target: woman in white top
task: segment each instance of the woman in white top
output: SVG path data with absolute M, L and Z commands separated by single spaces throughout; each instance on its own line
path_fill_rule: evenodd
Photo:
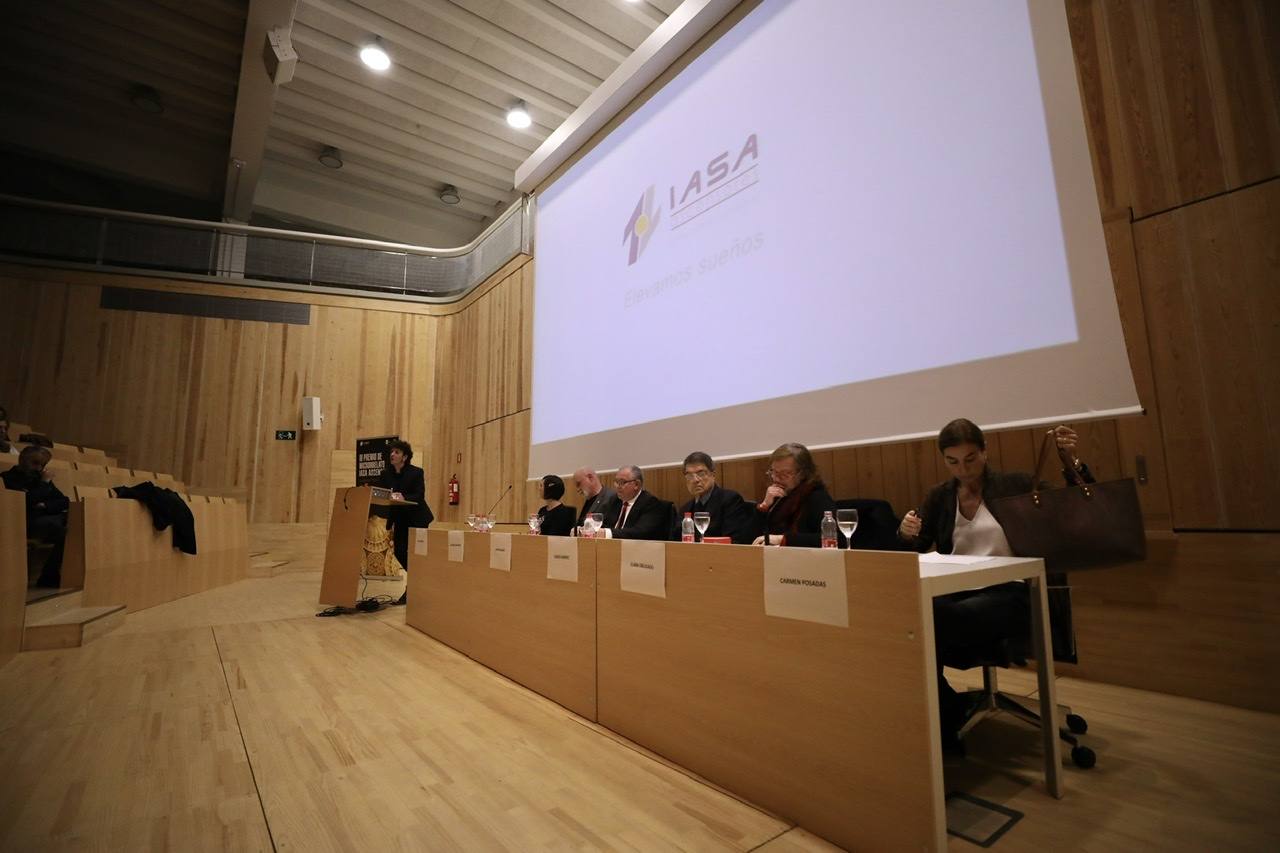
M 985 438 L 980 428 L 967 419 L 956 419 L 941 430 L 937 444 L 952 478 L 930 490 L 918 511 L 907 512 L 898 530 L 899 537 L 918 551 L 971 555 L 1009 556 L 1013 555 L 999 520 L 999 510 L 992 507 L 992 499 L 1028 493 L 1035 487 L 1033 474 L 995 472 L 988 468 Z M 1025 583 L 1010 583 L 934 598 L 934 620 L 944 747 L 958 748 L 958 735 L 969 709 L 942 676 L 943 665 L 966 669 L 980 664 L 1002 640 L 1029 637 L 1030 625 L 1029 599 Z M 1067 482 L 1093 482 L 1093 476 L 1074 454 L 1079 436 L 1065 425 L 1052 430 Z

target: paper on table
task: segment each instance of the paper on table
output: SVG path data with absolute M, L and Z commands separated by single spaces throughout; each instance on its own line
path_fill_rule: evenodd
M 450 530 L 448 533 L 448 560 L 451 562 L 462 562 L 464 551 L 464 531 L 458 530 Z
M 414 528 L 415 537 L 414 550 L 415 555 L 424 556 L 427 554 L 427 530 L 424 528 Z
M 555 536 L 544 537 L 547 544 L 547 579 L 578 582 L 578 543 L 575 538 Z
M 491 533 L 490 538 L 490 568 L 510 572 L 511 568 L 512 533 Z
M 822 549 L 765 547 L 764 552 L 764 594 L 766 615 L 847 627 L 849 623 L 847 589 L 843 552 L 835 549 Z
M 919 562 L 944 563 L 967 565 L 985 562 L 994 558 L 990 556 L 979 556 L 963 555 L 943 554 L 936 552 L 928 552 L 919 555 Z
M 665 543 L 661 542 L 628 539 L 621 542 L 621 569 L 620 584 L 623 591 L 665 598 Z

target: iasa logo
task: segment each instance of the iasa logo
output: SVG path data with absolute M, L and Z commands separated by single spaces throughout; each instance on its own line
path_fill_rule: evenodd
M 640 198 L 624 229 L 623 244 L 628 244 L 628 266 L 633 265 L 644 251 L 661 218 L 661 209 L 654 206 L 654 186 L 650 185 Z

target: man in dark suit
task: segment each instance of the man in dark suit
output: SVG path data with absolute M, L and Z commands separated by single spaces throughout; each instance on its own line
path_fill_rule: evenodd
M 672 538 L 678 540 L 680 536 L 679 525 L 685 514 L 705 512 L 710 515 L 710 523 L 703 537 L 729 537 L 734 544 L 750 544 L 754 535 L 752 530 L 753 518 L 752 508 L 737 492 L 720 487 L 716 480 L 714 460 L 706 453 L 698 451 L 688 455 L 683 464 L 684 479 L 692 498 L 678 510 Z
M 654 540 L 665 540 L 669 538 L 673 513 L 673 505 L 643 490 L 643 471 L 636 465 L 620 467 L 614 480 L 616 495 L 605 515 L 605 534 L 607 538 Z
M 581 526 L 587 515 L 594 512 L 605 513 L 616 496 L 613 490 L 604 487 L 594 469 L 587 467 L 583 467 L 574 472 L 573 477 L 577 491 L 583 498 L 583 505 L 577 519 L 577 526 Z

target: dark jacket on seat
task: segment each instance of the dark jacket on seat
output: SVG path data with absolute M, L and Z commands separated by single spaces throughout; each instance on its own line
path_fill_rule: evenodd
M 111 489 L 117 497 L 137 500 L 145 505 L 151 514 L 155 530 L 160 531 L 172 526 L 172 546 L 190 555 L 197 554 L 197 547 L 194 517 L 188 504 L 175 491 L 159 487 L 149 481 L 130 486 L 118 486 Z

